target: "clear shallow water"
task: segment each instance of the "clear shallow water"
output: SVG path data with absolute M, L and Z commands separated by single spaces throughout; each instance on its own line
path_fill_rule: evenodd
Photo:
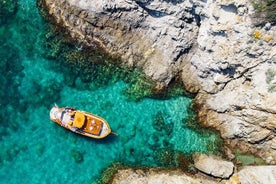
M 137 102 L 128 100 L 123 91 L 130 85 L 121 80 L 117 80 L 109 85 L 103 85 L 97 88 L 88 86 L 94 86 L 93 82 L 85 84 L 78 78 L 74 79 L 77 84 L 73 86 L 66 82 L 70 77 L 70 73 L 62 72 L 68 66 L 62 65 L 57 61 L 49 60 L 44 57 L 45 28 L 44 23 L 37 10 L 35 0 L 20 0 L 18 11 L 15 16 L 9 16 L 10 20 L 0 27 L 0 36 L 1 78 L 0 82 L 1 88 L 0 114 L 2 120 L 0 124 L 0 144 L 1 148 L 0 155 L 0 183 L 82 183 L 82 184 L 95 182 L 105 168 L 116 162 L 134 166 L 159 166 L 178 165 L 173 162 L 174 156 L 168 153 L 180 152 L 187 154 L 194 151 L 209 152 L 216 149 L 216 135 L 208 133 L 203 134 L 187 128 L 184 121 L 189 113 L 188 108 L 191 102 L 190 98 L 180 96 L 164 100 L 146 98 Z M 103 140 L 93 140 L 75 134 L 63 129 L 49 120 L 49 111 L 54 102 L 61 106 L 70 106 L 97 114 L 105 118 L 113 129 L 119 136 L 111 136 Z

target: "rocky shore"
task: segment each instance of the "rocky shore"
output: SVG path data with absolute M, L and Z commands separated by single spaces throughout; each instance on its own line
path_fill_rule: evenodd
M 140 67 L 152 79 L 156 82 L 158 89 L 166 87 L 177 78 L 181 78 L 185 89 L 196 95 L 194 102 L 200 123 L 204 126 L 217 129 L 229 147 L 238 148 L 242 151 L 252 153 L 264 159 L 267 164 L 276 164 L 276 55 L 276 27 L 267 22 L 264 26 L 255 27 L 254 9 L 250 1 L 242 0 L 219 0 L 215 1 L 207 0 L 169 0 L 165 1 L 155 0 L 99 0 L 95 1 L 89 0 L 38 0 L 59 25 L 66 28 L 74 39 L 78 39 L 81 43 L 93 46 L 99 46 L 111 55 L 120 58 L 122 62 L 130 67 Z M 245 169 L 240 175 L 244 175 L 249 170 Z M 233 159 L 230 152 L 227 159 Z M 275 166 L 272 170 L 275 177 Z
M 179 170 L 164 170 L 150 169 L 146 171 L 139 169 L 128 169 L 120 170 L 115 176 L 113 180 L 112 184 L 123 184 L 127 183 L 144 184 L 154 184 L 158 183 L 175 184 L 185 184 L 189 183 L 196 184 L 252 184 L 270 184 L 276 181 L 275 173 L 276 171 L 276 167 L 272 166 L 249 166 L 241 168 L 234 173 L 231 177 L 227 179 L 215 178 L 205 175 L 200 174 L 190 175 Z
M 195 167 L 199 172 L 190 173 L 186 173 L 180 170 L 150 169 L 122 169 L 117 172 L 112 180 L 112 184 L 136 183 L 137 184 L 154 184 L 158 183 L 179 184 L 184 184 L 189 183 L 198 184 L 202 183 L 207 184 L 268 184 L 275 183 L 276 179 L 276 166 L 252 166 L 236 167 L 232 162 L 224 160 L 219 157 L 211 155 L 199 154 L 195 154 L 193 166 L 189 167 Z

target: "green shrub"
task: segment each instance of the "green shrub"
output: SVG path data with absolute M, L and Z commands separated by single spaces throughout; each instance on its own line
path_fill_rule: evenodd
M 266 72 L 266 82 L 269 86 L 268 87 L 268 91 L 271 92 L 275 92 L 276 90 L 276 84 L 274 82 L 276 74 L 276 70 L 274 69 L 268 69 Z
M 276 0 L 253 0 L 253 4 L 255 11 L 255 18 L 259 19 L 257 20 L 258 24 L 263 24 L 268 21 L 269 22 L 273 25 L 275 25 L 276 21 Z

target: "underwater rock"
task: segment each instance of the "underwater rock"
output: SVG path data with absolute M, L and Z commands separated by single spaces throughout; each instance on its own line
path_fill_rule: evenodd
M 153 128 L 157 131 L 161 133 L 164 133 L 168 135 L 169 137 L 173 131 L 174 124 L 171 122 L 169 123 L 165 121 L 165 117 L 163 117 L 167 114 L 164 114 L 160 111 L 159 110 L 153 118 Z
M 160 131 L 164 130 L 165 126 L 166 126 L 165 121 L 163 115 L 161 111 L 157 111 L 159 112 L 153 117 L 153 128 L 158 131 Z
M 168 167 L 171 167 L 176 166 L 176 153 L 174 151 L 167 149 L 158 149 L 160 150 L 155 150 L 154 156 L 155 154 L 155 158 L 160 164 L 160 165 Z
M 0 26 L 4 25 L 5 24 L 10 20 L 11 20 L 11 17 L 15 15 L 17 11 L 18 1 L 16 0 L 2 0 L 4 1 L 0 1 Z
M 10 144 L 12 145 L 6 146 L 8 147 L 3 147 L 0 152 L 0 163 L 4 161 L 13 161 L 19 153 L 26 150 L 26 146 L 24 145 Z
M 45 151 L 45 145 L 41 144 L 43 143 L 38 143 L 36 146 L 36 152 L 38 156 L 42 156 Z
M 83 159 L 83 153 L 82 153 L 79 151 L 74 149 L 72 150 L 71 151 L 71 155 L 76 163 L 80 163 L 83 162 L 84 157 Z
M 177 154 L 177 164 L 178 168 L 179 168 L 184 171 L 188 171 L 192 173 L 195 173 L 196 171 L 196 170 L 192 164 L 192 158 L 191 160 L 190 156 L 187 156 L 180 152 L 178 153 Z
M 7 44 L 9 37 L 0 40 L 0 45 L 3 46 L 0 50 L 0 73 L 5 75 L 0 75 L 0 85 L 3 88 L 0 90 L 1 102 L 1 112 L 0 110 L 1 123 L 6 129 L 11 127 L 14 132 L 19 130 L 15 121 L 11 122 L 6 114 L 9 114 L 15 110 L 13 109 L 18 109 L 22 112 L 26 108 L 21 102 L 22 96 L 21 96 L 18 88 L 24 76 L 23 72 L 24 68 L 21 63 L 22 61 L 20 58 L 18 49 L 11 44 Z M 5 131 L 5 134 L 9 134 L 8 131 Z M 9 34 L 6 35 L 10 36 Z M 9 32 L 11 31 L 6 31 Z
M 209 155 L 201 154 L 198 153 L 193 155 L 194 164 L 196 168 L 204 173 L 205 173 L 212 176 L 225 179 L 226 178 L 228 178 L 233 174 L 234 170 L 234 164 L 231 162 L 223 160 L 222 159 L 218 157 L 213 155 Z

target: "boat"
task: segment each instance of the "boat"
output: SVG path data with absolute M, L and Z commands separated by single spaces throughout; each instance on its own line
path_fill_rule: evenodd
M 59 108 L 58 106 L 54 106 L 50 111 L 50 119 L 54 122 L 67 129 L 73 132 L 89 137 L 97 139 L 101 139 L 107 137 L 111 132 L 112 134 L 111 129 L 109 125 L 106 120 L 96 115 L 89 113 L 90 112 L 81 111 L 71 107 L 67 107 Z

